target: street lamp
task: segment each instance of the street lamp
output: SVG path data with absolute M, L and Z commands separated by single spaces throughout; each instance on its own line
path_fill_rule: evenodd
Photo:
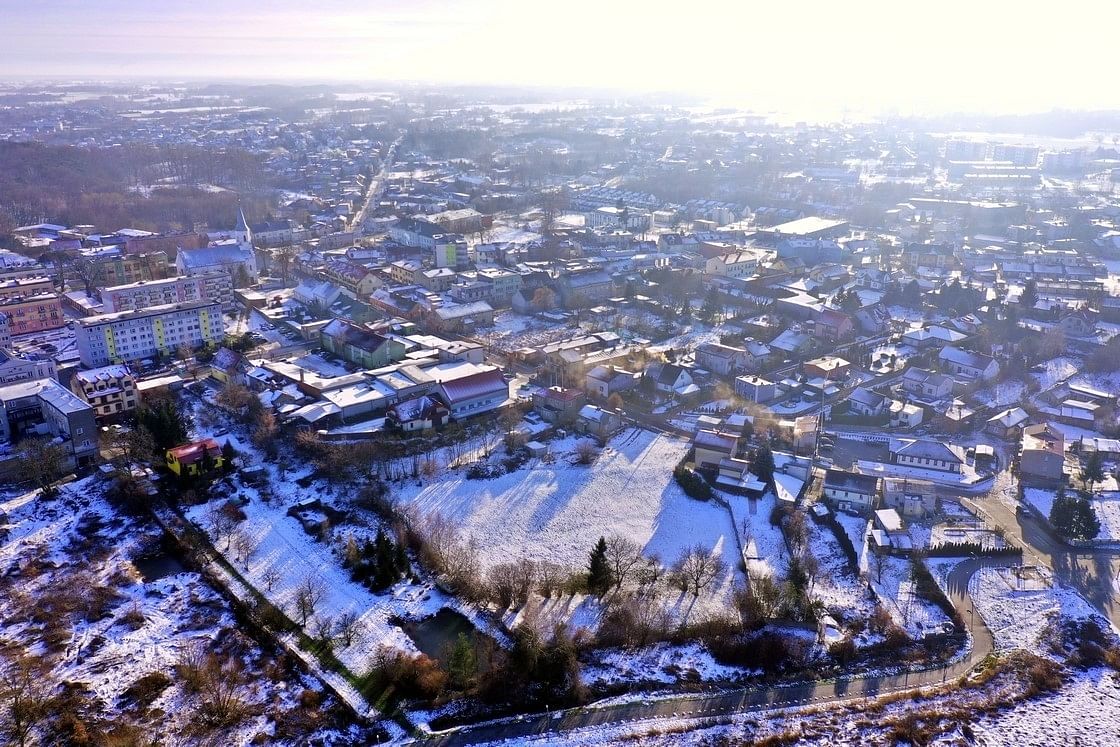
M 968 610 L 970 617 L 970 635 L 974 635 L 974 611 L 971 606 Z

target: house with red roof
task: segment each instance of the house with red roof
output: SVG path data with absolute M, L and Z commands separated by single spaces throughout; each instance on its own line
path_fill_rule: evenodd
M 213 438 L 205 438 L 197 441 L 167 450 L 165 456 L 168 468 L 178 476 L 195 476 L 218 470 L 223 466 L 225 461 L 221 447 Z

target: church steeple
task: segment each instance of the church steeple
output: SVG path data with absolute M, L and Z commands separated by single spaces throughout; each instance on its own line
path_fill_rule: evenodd
M 243 236 L 243 242 L 252 246 L 252 234 L 244 214 L 243 209 L 239 201 L 237 222 L 235 230 Z

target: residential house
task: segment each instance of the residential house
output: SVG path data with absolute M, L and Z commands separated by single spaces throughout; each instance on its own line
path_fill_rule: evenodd
M 215 354 L 210 364 L 210 376 L 219 382 L 228 383 L 246 384 L 246 372 L 250 367 L 244 356 L 238 352 L 222 346 Z
M 1062 432 L 1049 423 L 1044 423 L 1023 427 L 1020 445 L 1019 462 L 1020 478 L 1025 485 L 1055 487 L 1065 482 L 1065 440 Z
M 213 438 L 205 438 L 200 440 L 167 450 L 165 456 L 167 466 L 172 472 L 181 477 L 205 475 L 221 468 L 225 462 L 221 447 Z
M 718 470 L 721 460 L 735 457 L 738 446 L 738 436 L 732 433 L 701 429 L 696 432 L 693 439 L 694 462 L 698 469 Z
M 830 308 L 823 308 L 813 321 L 813 334 L 818 338 L 833 342 L 846 339 L 854 335 L 854 324 L 851 317 L 844 313 Z
M 468 362 L 456 362 L 436 365 L 424 371 L 435 383 L 437 393 L 450 410 L 451 417 L 457 419 L 486 413 L 503 406 L 509 399 L 509 385 L 503 377 L 501 370 L 493 366 L 473 364 Z
M 134 376 L 127 365 L 118 364 L 75 372 L 71 380 L 71 390 L 79 397 L 93 408 L 98 419 L 115 419 L 135 411 L 140 402 Z
M 904 391 L 925 401 L 939 400 L 949 396 L 952 392 L 954 382 L 949 376 L 918 368 L 908 368 L 901 378 L 901 387 Z
M 937 325 L 925 325 L 925 326 L 905 332 L 902 337 L 902 342 L 917 349 L 925 349 L 936 346 L 952 345 L 966 339 L 966 335 L 951 329 Z
M 809 378 L 819 377 L 835 381 L 841 381 L 846 379 L 851 369 L 851 362 L 836 356 L 824 356 L 805 362 L 802 366 L 803 373 Z
M 589 404 L 583 406 L 579 411 L 576 419 L 575 430 L 605 440 L 622 428 L 622 417 L 621 413 L 613 411 L 594 405 Z
M 863 387 L 856 387 L 846 399 L 851 413 L 857 415 L 872 418 L 877 418 L 887 414 L 890 410 L 891 400 L 883 395 Z
M 964 464 L 964 459 L 958 447 L 931 440 L 919 439 L 890 439 L 890 459 L 893 464 L 927 470 L 932 470 L 944 472 L 960 473 Z
M 990 356 L 949 346 L 939 352 L 939 359 L 942 369 L 949 373 L 963 376 L 967 378 L 988 381 L 994 379 L 999 373 L 999 364 Z
M 98 441 L 94 408 L 53 379 L 37 379 L 0 386 L 0 443 L 17 441 L 22 437 L 44 436 L 58 440 L 64 451 L 64 463 L 67 470 L 92 465 L 97 457 Z M 25 479 L 17 452 L 9 450 L 0 454 L 0 472 L 7 480 Z
M 641 376 L 637 373 L 607 365 L 601 365 L 593 367 L 586 375 L 584 385 L 587 392 L 592 395 L 602 399 L 606 399 L 616 392 L 624 392 L 637 386 Z
M 334 319 L 320 330 L 320 343 L 325 350 L 355 364 L 368 369 L 379 368 L 403 359 L 407 351 L 407 346 L 397 338 L 376 333 L 344 319 Z
M 710 372 L 722 376 L 731 376 L 747 368 L 750 355 L 746 349 L 717 343 L 705 343 L 698 346 L 695 351 L 696 364 Z
M 735 390 L 738 395 L 755 403 L 762 404 L 772 401 L 778 397 L 779 391 L 777 384 L 759 376 L 740 376 L 735 379 Z
M 990 434 L 1005 439 L 1018 438 L 1022 429 L 1031 416 L 1020 407 L 1006 408 L 988 419 L 985 426 L 985 431 Z
M 871 536 L 872 542 L 876 548 L 909 551 L 913 549 L 912 541 L 900 515 L 898 511 L 893 508 L 885 508 L 874 511 Z
M 902 516 L 912 518 L 922 518 L 930 516 L 937 512 L 938 497 L 936 485 L 932 482 L 920 480 L 896 478 L 884 478 L 883 483 L 883 506 L 897 510 Z
M 879 492 L 879 478 L 872 475 L 864 475 L 831 468 L 826 470 L 822 491 L 823 499 L 841 510 L 865 513 L 874 509 L 878 502 Z
M 720 254 L 707 260 L 705 264 L 705 274 L 710 277 L 739 278 L 749 277 L 755 273 L 758 267 L 759 257 L 758 253 L 753 251 L 736 251 L 734 252 Z
M 678 393 L 693 383 L 692 377 L 688 371 L 679 365 L 670 363 L 655 363 L 646 368 L 645 377 L 653 382 L 655 390 L 662 393 L 671 394 Z
M 553 386 L 546 389 L 537 389 L 533 395 L 533 403 L 536 410 L 546 422 L 558 425 L 569 425 L 575 422 L 577 416 L 586 403 L 586 395 L 578 389 L 568 389 L 557 386 Z
M 386 412 L 386 426 L 391 430 L 406 432 L 422 431 L 446 425 L 450 416 L 450 411 L 444 404 L 434 397 L 427 395 L 422 396 L 400 402 L 390 407 Z

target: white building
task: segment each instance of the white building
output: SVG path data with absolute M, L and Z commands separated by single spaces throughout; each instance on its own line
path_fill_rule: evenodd
M 0 346 L 0 384 L 5 384 L 40 379 L 55 379 L 56 369 L 54 361 L 48 357 L 28 356 L 18 356 Z
M 139 282 L 106 288 L 101 292 L 105 313 L 142 309 L 154 306 L 202 300 L 218 302 L 227 310 L 233 308 L 233 280 L 226 271 L 210 270 L 189 276 Z
M 209 301 L 195 301 L 178 304 L 162 305 L 143 310 L 119 312 L 94 316 L 78 320 L 76 332 L 78 350 L 84 367 L 92 368 L 109 364 L 172 355 L 183 345 L 193 350 L 207 343 L 218 343 L 224 338 L 224 322 L 220 304 Z

